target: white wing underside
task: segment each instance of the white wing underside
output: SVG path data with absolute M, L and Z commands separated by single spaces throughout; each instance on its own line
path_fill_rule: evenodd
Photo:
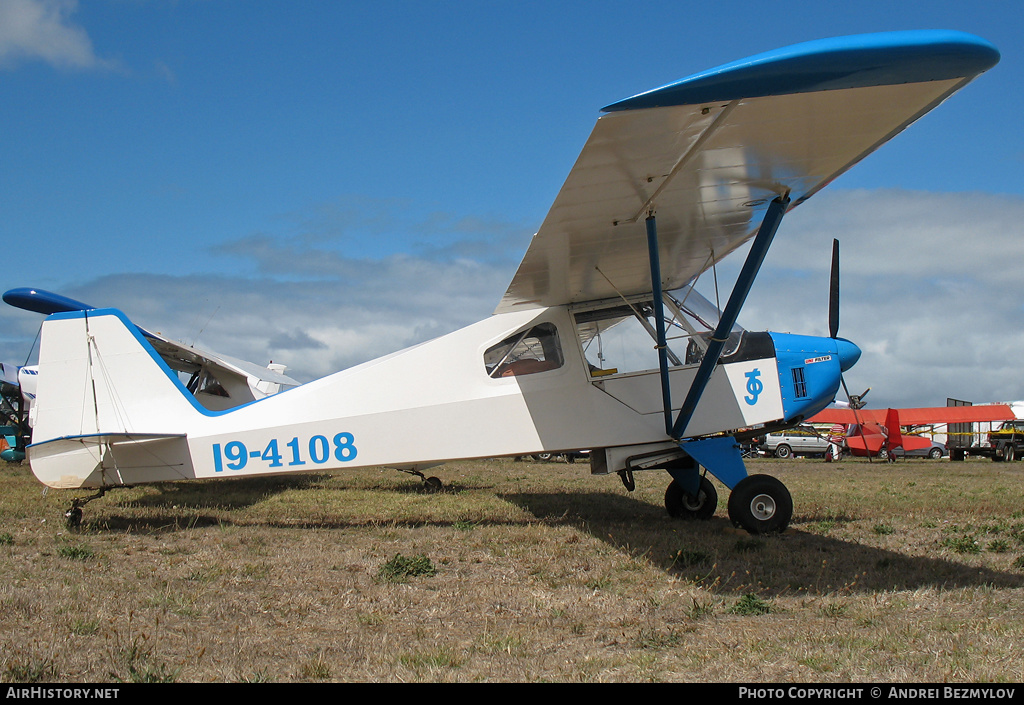
M 652 291 L 645 221 L 651 211 L 656 215 L 664 289 L 677 289 L 752 238 L 770 200 L 789 193 L 794 208 L 962 86 L 969 79 L 957 78 L 919 83 L 862 87 L 735 100 L 728 102 L 649 108 L 608 113 L 600 118 L 526 254 L 495 313 L 527 308 L 583 302 Z

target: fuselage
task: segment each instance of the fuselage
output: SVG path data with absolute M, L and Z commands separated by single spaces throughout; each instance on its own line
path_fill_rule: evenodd
M 546 451 L 669 444 L 658 370 L 623 371 L 594 368 L 579 333 L 581 316 L 566 306 L 498 314 L 459 331 L 231 410 L 211 411 L 197 402 L 123 314 L 109 310 L 59 314 L 46 321 L 40 359 L 41 403 L 29 457 L 35 474 L 47 485 L 87 487 L 204 477 L 333 470 L 365 466 L 422 467 L 457 459 L 525 454 Z M 778 422 L 799 422 L 834 400 L 841 369 L 853 362 L 860 351 L 842 339 L 745 332 L 718 364 L 684 436 L 698 437 Z M 683 363 L 668 373 L 674 407 L 682 401 L 698 365 Z M 78 344 L 87 325 L 95 350 Z M 78 460 L 69 472 L 69 447 Z M 82 375 L 97 383 L 81 385 Z M 86 396 L 71 398 L 85 387 Z

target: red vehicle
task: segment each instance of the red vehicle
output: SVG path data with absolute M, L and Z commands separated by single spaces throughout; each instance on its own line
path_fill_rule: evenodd
M 893 458 L 901 448 L 904 454 L 911 454 L 915 451 L 927 452 L 933 443 L 930 438 L 916 435 L 904 435 L 900 428 L 940 424 L 986 422 L 1008 420 L 1016 418 L 1008 405 L 984 405 L 899 409 L 826 409 L 809 419 L 813 423 L 838 423 L 846 425 L 850 430 L 847 435 L 846 446 L 852 455 L 859 456 Z

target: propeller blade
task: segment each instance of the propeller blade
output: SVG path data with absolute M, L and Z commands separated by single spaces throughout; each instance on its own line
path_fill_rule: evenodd
M 854 414 L 854 418 L 858 429 L 860 437 L 864 445 L 865 454 L 867 455 L 869 463 L 873 461 L 868 448 L 866 438 L 864 432 L 862 423 L 857 412 L 864 404 L 860 399 L 870 391 L 870 387 L 859 397 L 850 394 L 844 378 L 841 374 L 840 379 L 842 387 L 850 403 L 850 407 Z
M 838 239 L 834 239 L 833 244 L 831 273 L 830 278 L 829 309 L 829 327 L 830 337 L 834 338 L 838 337 L 839 325 L 839 243 Z

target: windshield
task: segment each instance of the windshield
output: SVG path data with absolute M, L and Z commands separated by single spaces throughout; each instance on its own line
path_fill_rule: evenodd
M 593 377 L 619 373 L 652 370 L 659 368 L 658 350 L 652 343 L 657 341 L 654 301 L 649 297 L 631 297 L 583 307 L 573 312 L 579 339 Z M 664 311 L 669 364 L 675 366 L 699 364 L 708 348 L 708 342 L 722 315 L 717 307 L 692 288 L 679 298 L 666 293 Z M 735 352 L 742 340 L 745 330 L 736 324 L 731 331 L 721 355 L 726 357 Z

